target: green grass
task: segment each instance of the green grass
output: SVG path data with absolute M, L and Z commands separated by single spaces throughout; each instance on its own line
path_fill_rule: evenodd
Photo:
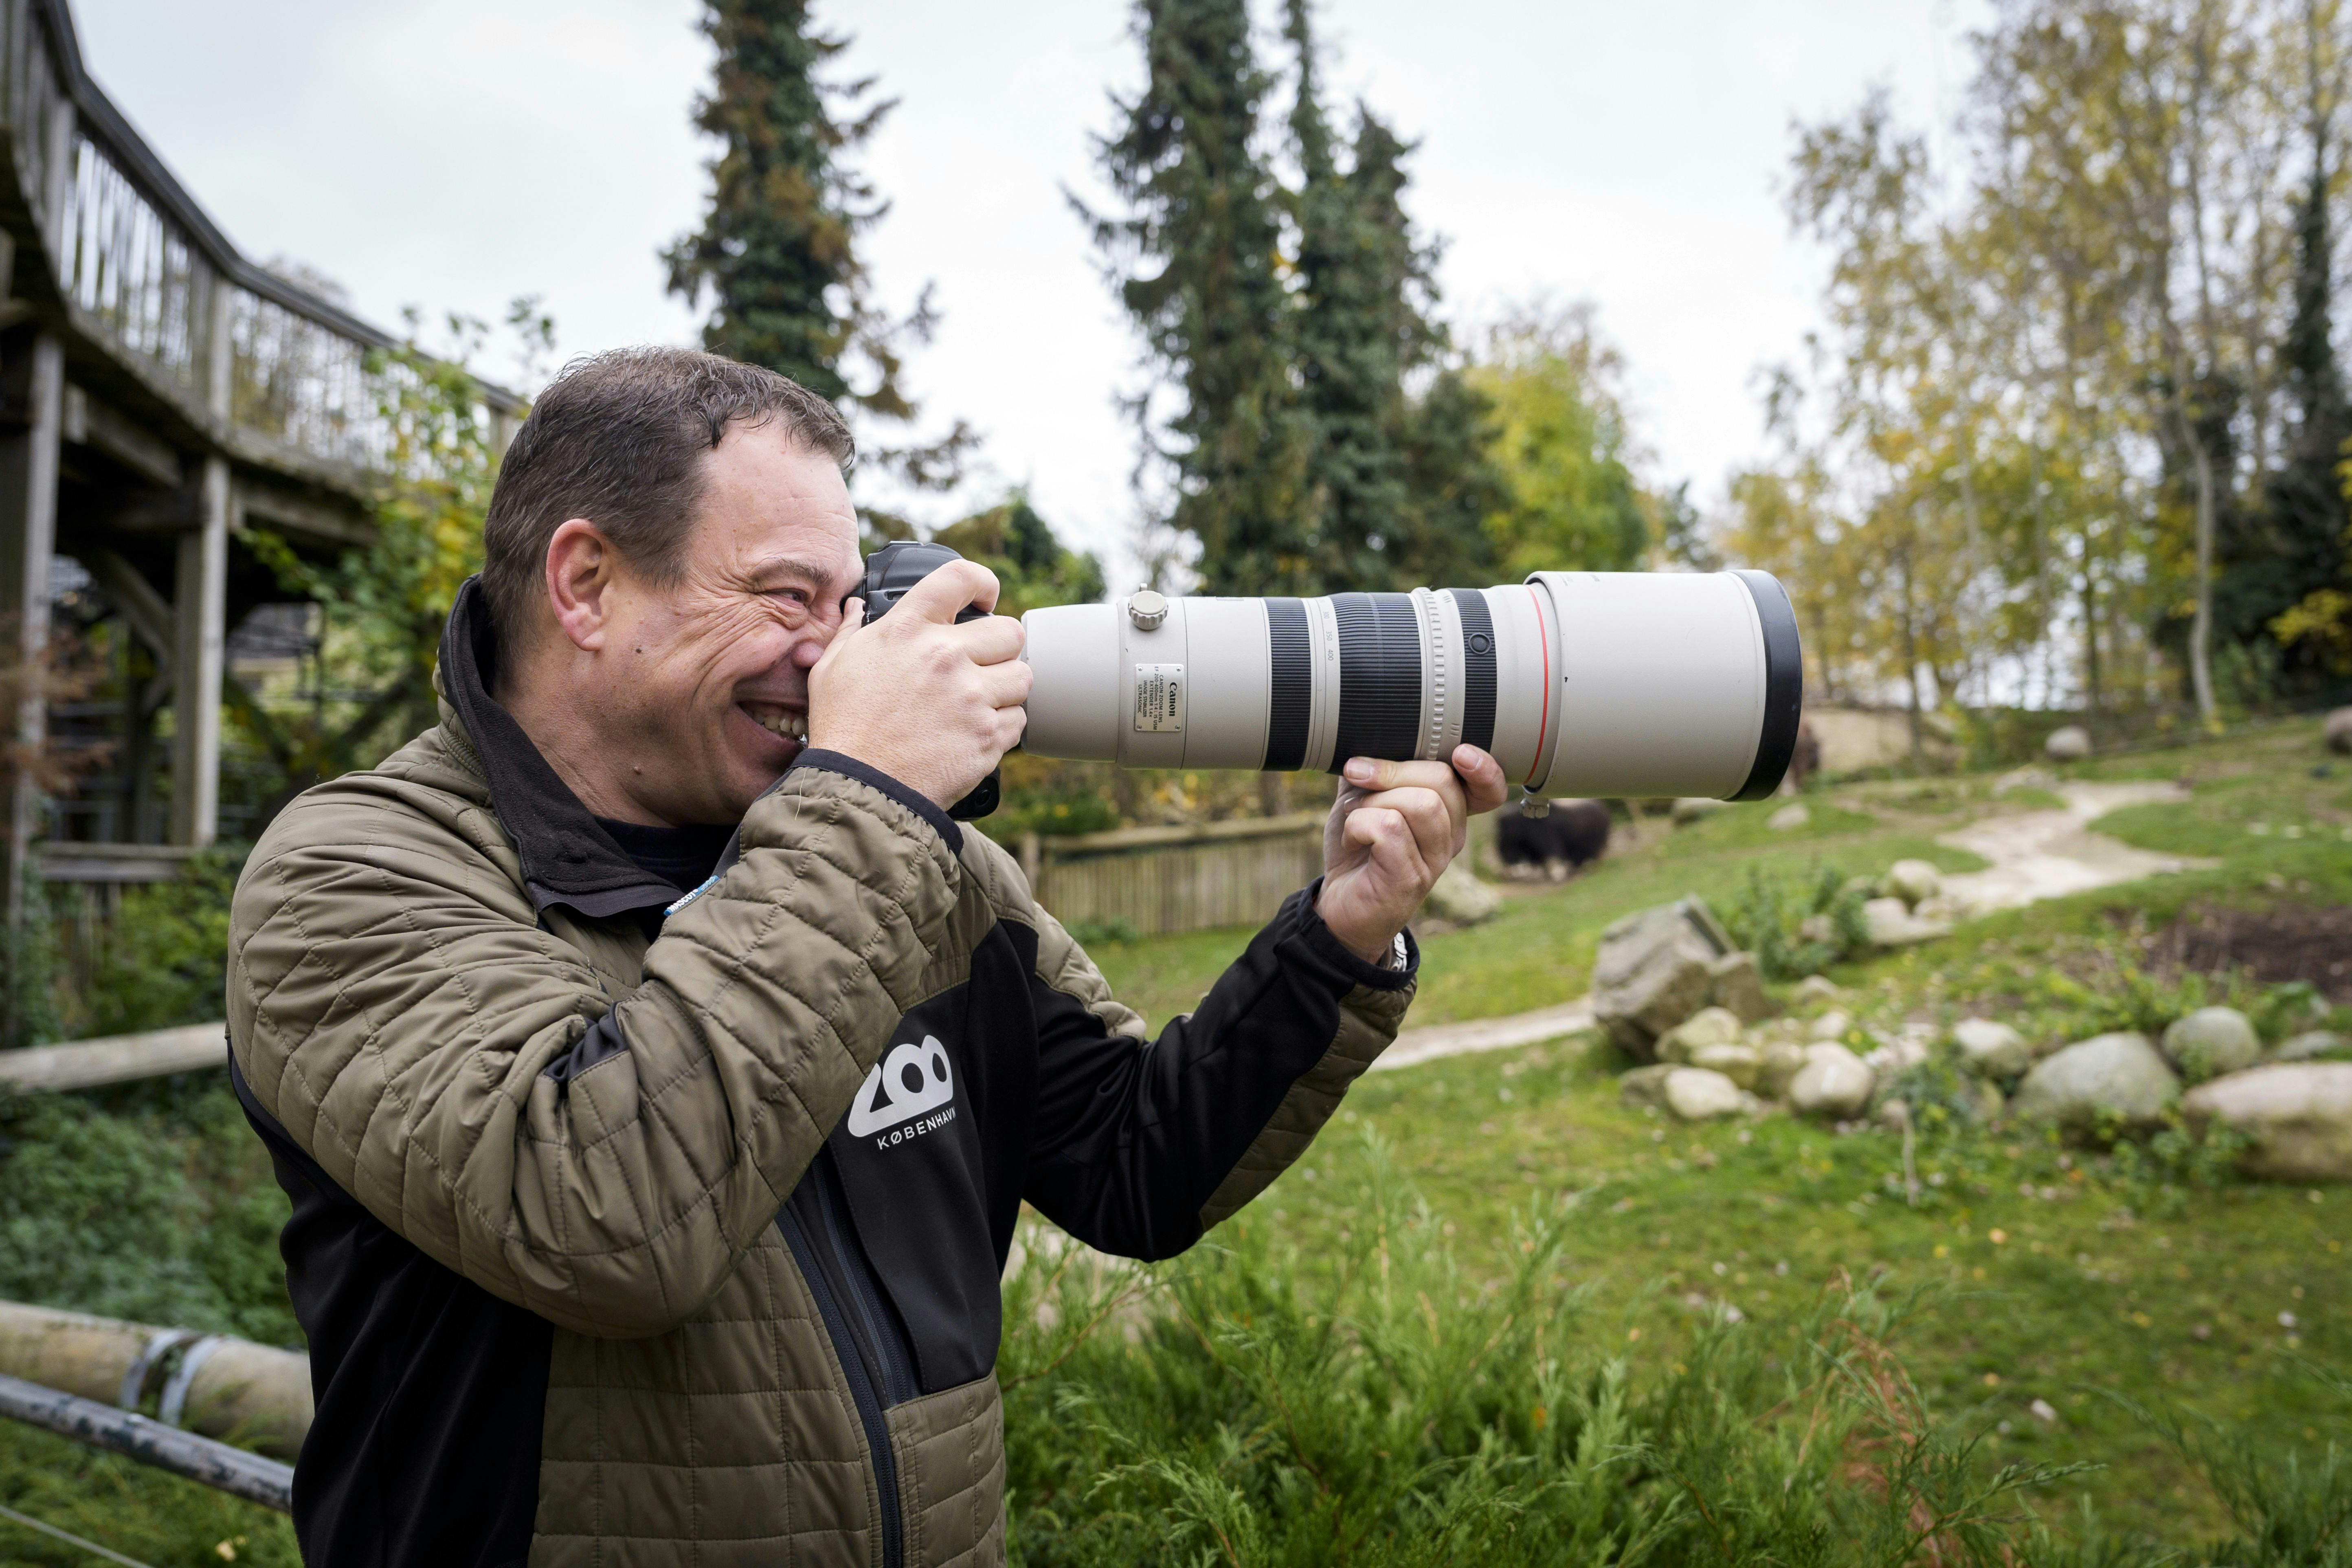
M 2352 1335 L 2337 1316 L 2352 1291 L 2352 1193 L 2245 1184 L 2128 1146 L 2113 1154 L 2066 1149 L 2025 1129 L 1927 1139 L 1916 1152 L 1922 1199 L 1906 1201 L 1898 1139 L 1875 1131 L 1843 1136 L 1780 1116 L 1747 1127 L 1689 1128 L 1619 1106 L 1609 1066 L 1565 1044 L 1428 1064 L 1360 1083 L 1337 1127 L 1254 1211 L 1312 1258 L 1345 1251 L 1371 1177 L 1357 1135 L 1375 1133 L 1465 1249 L 1489 1248 L 1529 1205 L 1574 1205 L 1558 1256 L 1586 1300 L 1585 1332 L 1632 1335 L 1617 1350 L 1658 1375 L 1724 1302 L 1780 1332 L 1844 1280 L 1931 1292 L 1903 1343 L 1909 1368 L 1942 1419 L 1981 1436 L 1983 1457 L 2103 1466 L 2042 1490 L 2034 1506 L 2054 1517 L 2086 1498 L 2103 1521 L 2182 1544 L 2227 1525 L 2221 1500 L 2181 1450 L 2119 1400 L 2170 1402 L 2248 1432 L 2264 1454 L 2317 1449 L 2346 1430 L 2347 1405 L 2298 1369 L 2299 1361 L 2352 1368 Z M 2260 988 L 2221 977 L 2158 983 L 2133 968 L 2133 938 L 2195 905 L 2352 904 L 2352 793 L 2340 768 L 2324 776 L 2311 725 L 2109 763 L 2106 775 L 2196 779 L 2192 801 L 2113 813 L 2099 826 L 2144 847 L 2220 859 L 2216 868 L 2139 882 L 1971 922 L 1948 940 L 1835 970 L 1860 1016 L 1881 1022 L 1989 1013 L 2059 1040 L 2112 1026 L 2148 1026 L 2205 999 L 2261 1005 Z M 1694 890 L 1723 906 L 1755 865 L 1870 872 L 1912 854 L 1962 870 L 1969 858 L 1932 843 L 1932 834 L 1993 805 L 1976 780 L 1933 788 L 1898 781 L 1811 802 L 1813 826 L 1786 837 L 1760 826 L 1770 805 L 1734 809 L 1609 862 L 1566 886 L 1516 898 L 1492 924 L 1429 937 L 1413 1024 L 1519 1011 L 1582 994 L 1599 928 L 1621 913 Z M 1205 986 L 1246 933 L 1130 944 L 1097 954 L 1114 983 L 1165 1017 Z M 2298 839 L 2250 832 L 2252 821 L 2305 826 Z

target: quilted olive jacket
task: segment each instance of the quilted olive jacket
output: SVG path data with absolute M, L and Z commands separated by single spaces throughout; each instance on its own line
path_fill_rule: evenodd
M 1398 1026 L 1412 981 L 1348 954 L 1297 895 L 1195 1011 L 1150 1039 L 997 847 L 850 758 L 809 752 L 749 812 L 712 879 L 686 896 L 630 863 L 490 699 L 480 675 L 495 655 L 470 585 L 442 648 L 443 721 L 381 766 L 310 790 L 278 817 L 252 855 L 234 903 L 228 990 L 234 1078 L 295 1206 L 284 1240 L 290 1290 L 311 1346 L 319 1416 L 296 1468 L 297 1531 L 312 1563 L 963 1564 L 1003 1559 L 998 1278 L 1023 1202 L 1106 1251 L 1165 1257 L 1248 1201 L 1300 1152 Z

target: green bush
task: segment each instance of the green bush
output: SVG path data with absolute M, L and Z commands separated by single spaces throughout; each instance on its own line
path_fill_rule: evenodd
M 209 1084 L 163 1082 L 110 1093 L 114 1110 L 100 1109 L 92 1096 L 58 1095 L 0 1102 L 0 1297 L 152 1322 L 234 1333 L 268 1343 L 299 1344 L 277 1245 L 289 1205 L 230 1089 L 215 1075 Z
M 1743 887 L 1727 903 L 1723 924 L 1737 943 L 1756 955 L 1759 970 L 1767 979 L 1782 981 L 1799 979 L 1866 948 L 1862 893 L 1834 868 L 1821 865 L 1802 873 L 1778 873 L 1753 865 Z M 1825 926 L 1829 940 L 1821 940 Z
M 126 890 L 115 918 L 108 925 L 87 994 L 79 999 L 79 1035 L 92 1036 L 135 1032 L 225 1017 L 224 986 L 230 900 L 250 846 L 215 846 L 193 858 L 174 879 Z

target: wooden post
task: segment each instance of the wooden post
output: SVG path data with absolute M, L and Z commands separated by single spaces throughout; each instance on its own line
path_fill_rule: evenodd
M 230 504 L 227 460 L 216 455 L 205 459 L 200 489 L 201 526 L 179 537 L 175 580 L 175 665 L 173 782 L 171 843 L 194 847 L 207 846 L 216 837 L 222 684 L 224 677 L 226 554 Z
M 0 437 L 0 613 L 15 623 L 15 656 L 22 674 L 13 737 L 21 760 L 11 792 L 5 913 L 12 930 L 21 911 L 24 879 L 40 822 L 41 792 L 33 766 L 46 740 L 45 674 L 50 627 L 49 580 L 55 540 L 63 375 L 62 346 L 56 336 L 32 333 L 23 383 L 10 390 L 22 397 L 23 426 Z

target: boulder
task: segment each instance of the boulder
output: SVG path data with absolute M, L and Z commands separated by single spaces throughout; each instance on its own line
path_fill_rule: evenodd
M 1618 1086 L 1621 1102 L 1632 1107 L 1664 1107 L 1664 1081 L 1671 1073 L 1680 1069 L 1675 1065 L 1660 1063 L 1632 1068 L 1619 1076 Z
M 1680 1120 L 1696 1121 L 1740 1114 L 1747 1109 L 1748 1100 L 1737 1084 L 1720 1072 L 1696 1068 L 1674 1068 L 1664 1079 L 1664 1095 L 1666 1109 Z
M 1658 1038 L 1655 1047 L 1657 1058 L 1662 1062 L 1687 1064 L 1697 1048 L 1737 1042 L 1741 1035 L 1741 1020 L 1728 1009 L 1708 1005 Z
M 1967 1018 L 1955 1025 L 1951 1032 L 1962 1068 L 1979 1079 L 2008 1080 L 2024 1073 L 2032 1066 L 2033 1053 L 2027 1040 L 2011 1026 L 1989 1019 Z
M 1893 863 L 1880 882 L 1886 892 L 1902 900 L 1906 906 L 1916 906 L 1925 900 L 1934 897 L 1941 890 L 1941 873 L 1931 862 L 1915 858 L 1906 858 Z
M 1867 938 L 1875 946 L 1891 947 L 1918 943 L 1948 934 L 1951 927 L 1943 921 L 1920 919 L 1914 915 L 1900 897 L 1885 897 L 1867 900 L 1862 908 Z
M 1817 1044 L 1808 1048 L 1805 1064 L 1790 1083 L 1788 1097 L 1791 1107 L 1801 1114 L 1845 1121 L 1860 1114 L 1868 1107 L 1875 1079 L 1871 1070 L 1847 1048 L 1836 1044 Z
M 2340 755 L 2352 755 L 2352 707 L 2342 707 L 2330 711 L 2324 721 L 2323 731 L 2325 744 L 2329 751 Z
M 1765 1098 L 1777 1100 L 1787 1098 L 1791 1083 L 1808 1061 L 1806 1047 L 1794 1042 L 1777 1040 L 1766 1044 L 1759 1048 L 1760 1059 L 1755 1091 Z
M 1965 919 L 1971 913 L 1969 907 L 1963 900 L 1947 892 L 1940 892 L 1921 901 L 1913 907 L 1912 913 L 1916 921 L 1950 926 Z
M 2179 1097 L 2180 1081 L 2146 1036 L 2136 1033 L 2111 1033 L 2068 1045 L 2034 1066 L 2024 1077 L 2010 1108 L 2021 1120 L 2053 1122 L 2074 1131 L 2089 1131 L 2110 1116 L 2129 1127 L 2155 1125 Z
M 2344 1055 L 2352 1050 L 2352 1041 L 2334 1031 L 2322 1029 L 2298 1034 L 2284 1041 L 2273 1054 L 2273 1060 L 2279 1062 L 2309 1061 Z
M 2063 763 L 2078 762 L 2091 755 L 2093 748 L 2089 732 L 2080 726 L 2069 725 L 2053 731 L 2046 739 L 2044 744 L 2045 754 L 2053 761 Z
M 1839 944 L 1839 931 L 1835 920 L 1828 913 L 1813 913 L 1804 917 L 1799 924 L 1798 934 L 1804 942 L 1834 948 Z
M 1767 818 L 1766 826 L 1769 830 L 1784 832 L 1801 829 L 1810 825 L 1810 811 L 1803 804 L 1790 804 L 1777 810 Z
M 2000 1089 L 1989 1080 L 1965 1078 L 1962 1081 L 1961 1109 L 1969 1120 L 1979 1125 L 1988 1125 L 2000 1120 L 2006 1110 L 2006 1100 Z
M 2352 1179 L 2352 1062 L 2273 1063 L 2217 1078 L 2191 1089 L 2183 1101 L 2183 1111 L 2191 1127 L 2200 1131 L 2217 1121 L 2252 1140 L 2242 1162 L 2249 1173 L 2277 1180 L 2301 1182 Z
M 1884 1082 L 1928 1060 L 1929 1052 L 1926 1041 L 1906 1034 L 1886 1042 L 1863 1054 L 1861 1060 Z
M 1832 1000 L 1843 994 L 1842 988 L 1823 975 L 1812 973 L 1799 981 L 1793 990 L 1793 998 L 1797 1005 L 1803 1005 L 1818 1001 Z
M 2255 1066 L 2262 1055 L 2261 1041 L 2250 1020 L 2241 1011 L 2224 1006 L 2208 1006 L 2190 1013 L 2168 1026 L 2160 1040 L 2163 1054 L 2190 1084 Z
M 1673 822 L 1678 826 L 1689 825 L 1716 815 L 1723 809 L 1726 803 L 1720 800 L 1706 797 L 1686 797 L 1675 800 L 1671 814 Z
M 1492 918 L 1503 907 L 1500 894 L 1475 878 L 1465 858 L 1457 858 L 1440 874 L 1423 904 L 1425 913 L 1459 926 L 1475 925 Z
M 1700 1047 L 1690 1052 L 1688 1066 L 1720 1073 L 1744 1090 L 1753 1089 L 1759 1080 L 1763 1061 L 1763 1052 L 1756 1046 L 1738 1041 Z
M 1840 1042 L 1853 1026 L 1852 1017 L 1843 1010 L 1833 1009 L 1813 1021 L 1807 1030 L 1808 1039 L 1816 1042 Z
M 1709 964 L 1711 1005 L 1735 1014 L 1743 1024 L 1756 1023 L 1769 1016 L 1772 1009 L 1753 952 L 1735 952 L 1720 957 Z
M 1703 900 L 1687 898 L 1622 918 L 1602 931 L 1593 975 L 1594 1016 L 1622 1048 L 1641 1061 L 1654 1058 L 1656 1039 L 1706 1005 L 1713 988 L 1712 964 L 1734 946 Z

